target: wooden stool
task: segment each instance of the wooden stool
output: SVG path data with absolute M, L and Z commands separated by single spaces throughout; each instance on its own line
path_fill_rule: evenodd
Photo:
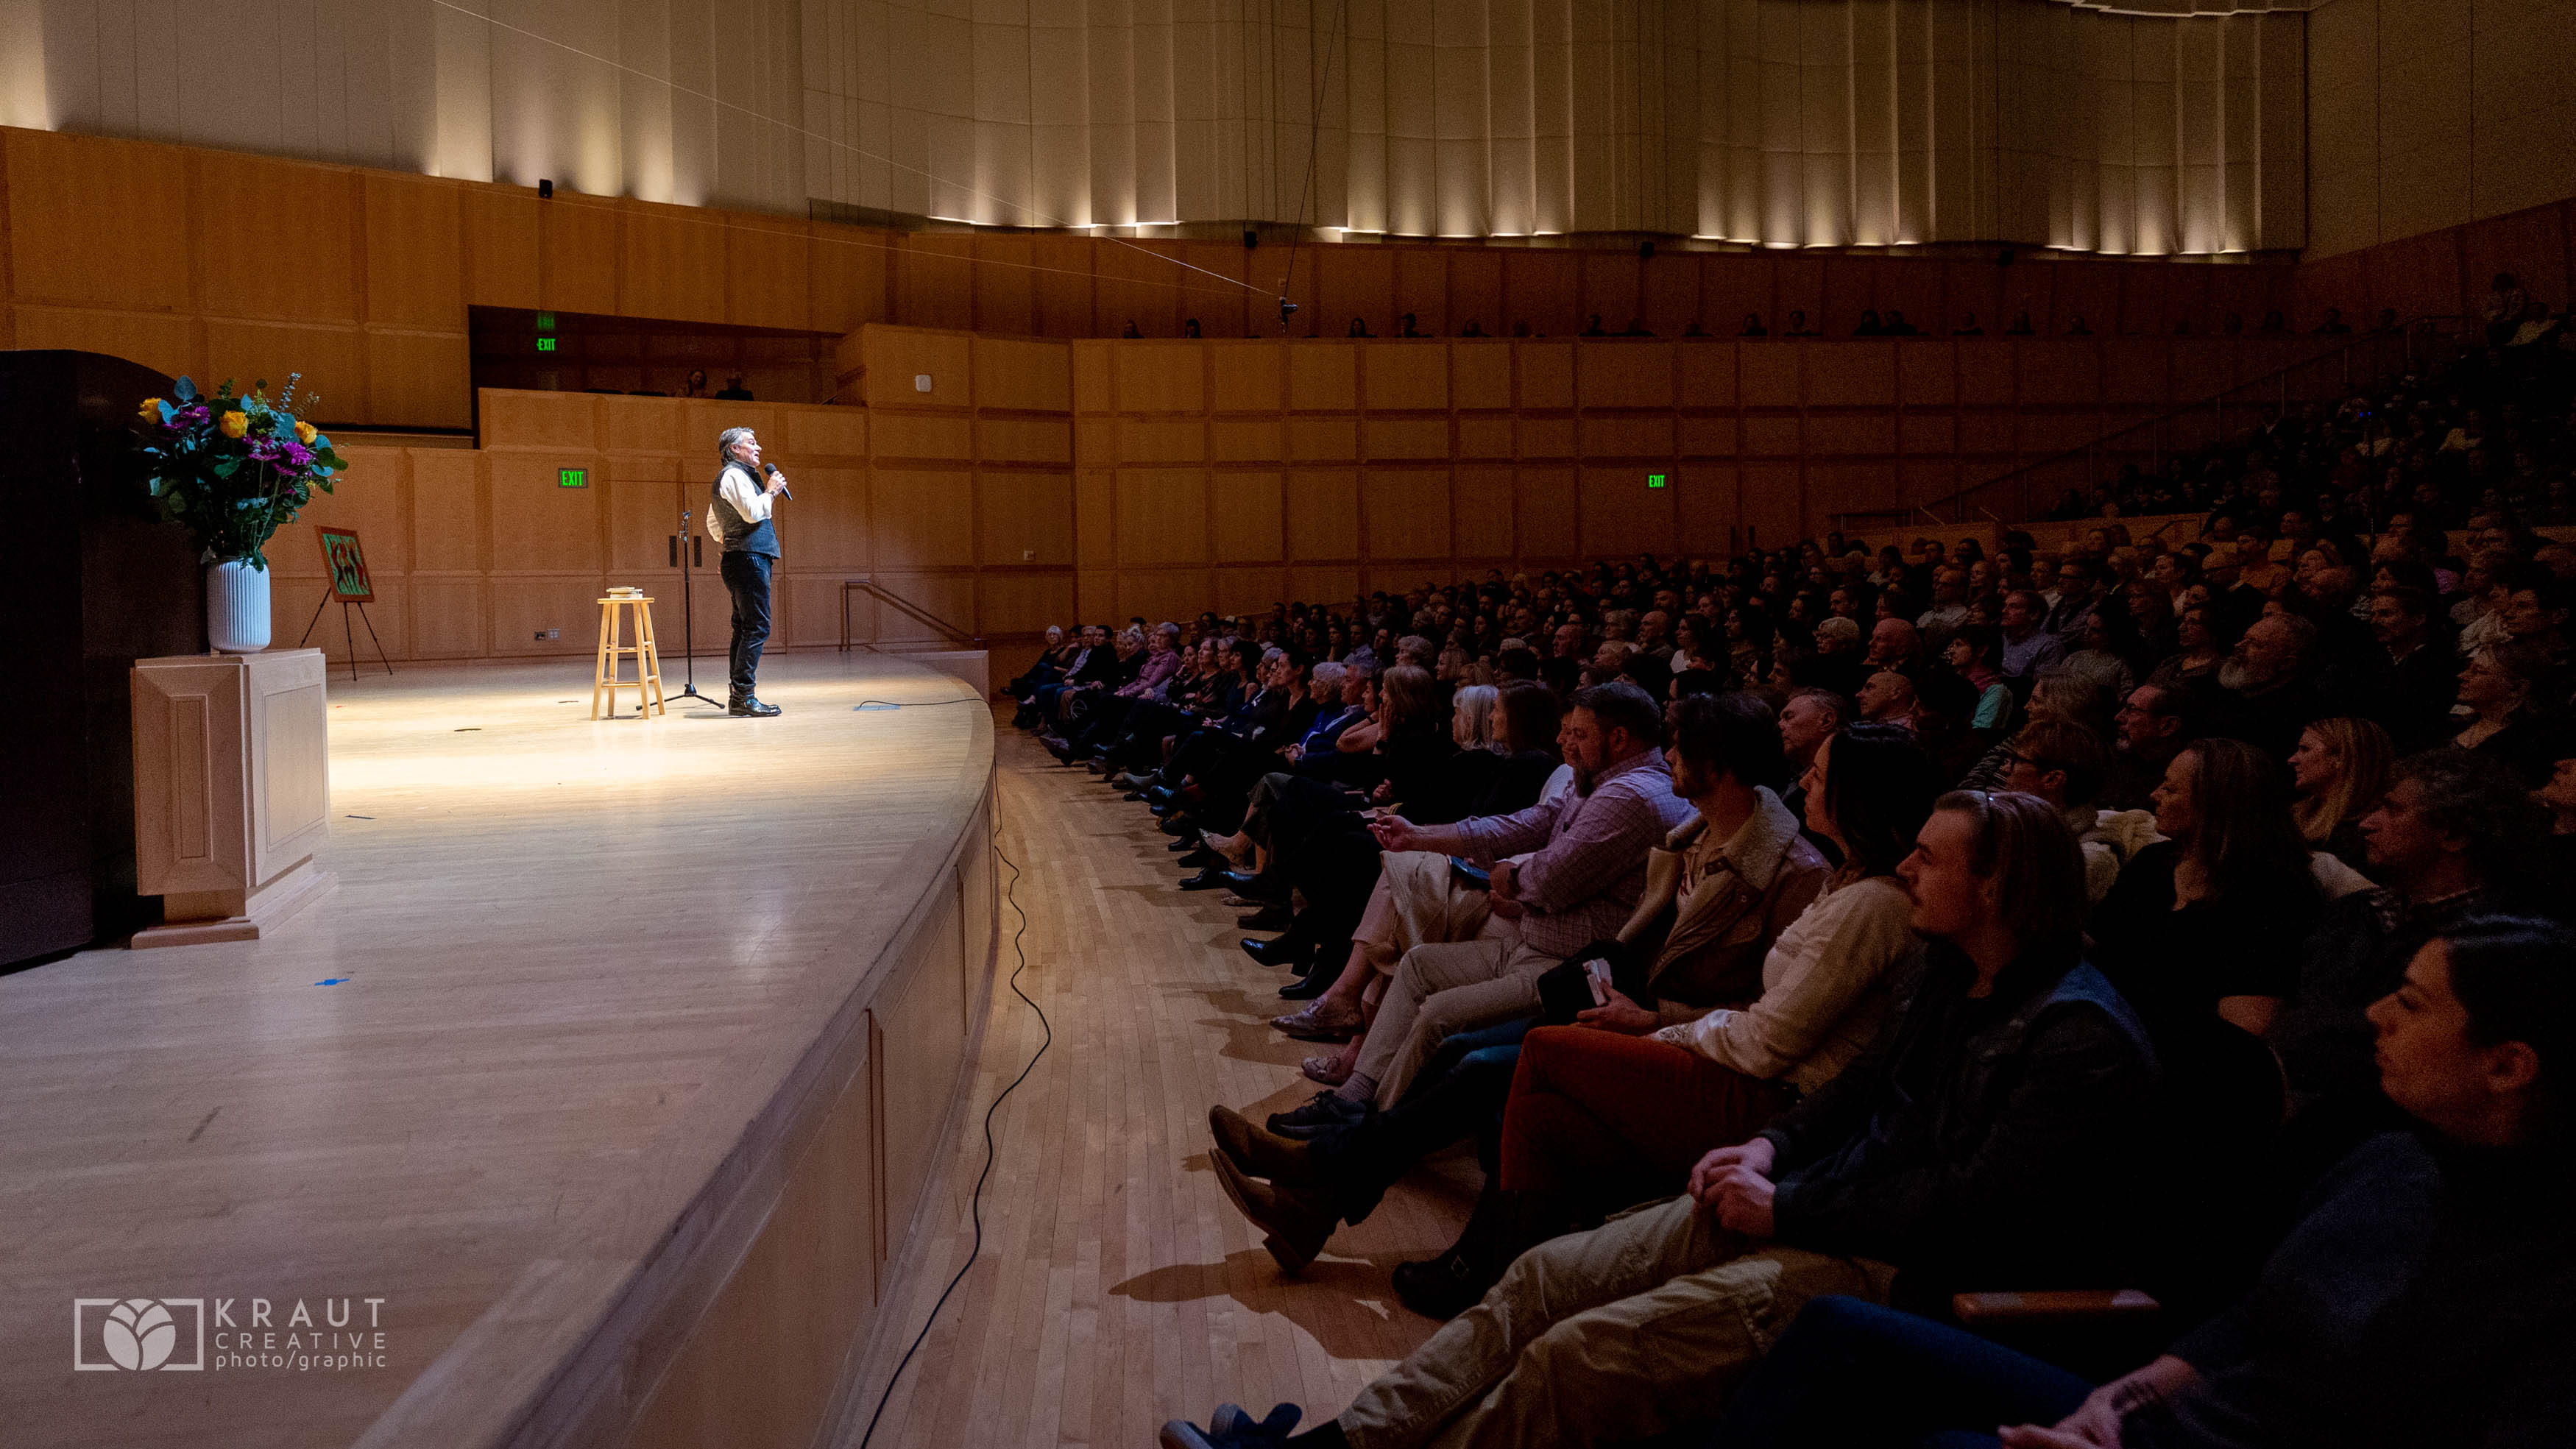
M 654 600 L 639 594 L 612 594 L 598 600 L 601 607 L 600 629 L 592 713 L 593 720 L 601 718 L 601 704 L 604 691 L 608 718 L 616 718 L 615 700 L 619 688 L 628 681 L 622 679 L 622 657 L 630 655 L 636 658 L 639 717 L 649 719 L 657 710 L 666 714 L 658 666 L 658 654 L 649 606 Z M 621 614 L 632 609 L 634 645 L 621 645 Z

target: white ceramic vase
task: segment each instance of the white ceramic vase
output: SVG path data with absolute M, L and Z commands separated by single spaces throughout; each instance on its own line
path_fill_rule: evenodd
M 210 643 L 215 651 L 225 653 L 251 653 L 267 649 L 271 639 L 271 587 L 268 573 L 238 559 L 212 563 L 206 570 L 206 614 Z

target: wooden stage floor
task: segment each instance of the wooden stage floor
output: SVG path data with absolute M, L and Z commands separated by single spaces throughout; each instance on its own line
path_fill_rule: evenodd
M 0 1443 L 31 1446 L 340 1446 L 355 1443 L 468 1330 L 542 1320 L 524 1285 L 548 1263 L 554 1292 L 617 1272 L 610 1243 L 646 1242 L 780 1080 L 782 1056 L 923 895 L 991 779 L 990 717 L 956 679 L 880 655 L 797 654 L 773 657 L 762 690 L 789 713 L 765 722 L 678 710 L 653 723 L 588 721 L 587 661 L 407 671 L 331 684 L 332 836 L 322 856 L 337 888 L 262 942 L 83 954 L 0 978 Z M 178 1372 L 73 1371 L 74 1299 L 230 1299 L 234 1326 L 250 1330 L 251 1299 L 268 1298 L 281 1339 L 299 1298 L 325 1336 L 335 1304 L 385 1332 L 381 1363 Z M 1074 1030 L 1107 1030 L 1075 993 L 1063 1010 Z M 1088 1094 L 1056 1078 L 1020 1110 Z M 1119 1246 L 1115 1280 L 1155 1266 Z M 867 697 L 925 706 L 859 713 Z M 1098 1120 L 1064 1109 L 1063 1123 L 1093 1133 Z M 1052 992 L 1071 967 L 1032 972 Z M 1206 1055 L 1197 1039 L 1171 1043 L 1176 1056 Z
M 1025 735 L 999 728 L 1001 847 L 1024 873 L 1012 895 L 1028 916 L 1022 986 L 1053 1022 L 1054 1045 L 994 1120 L 1000 1157 L 984 1196 L 985 1247 L 888 1403 L 871 1449 L 1074 1445 L 1145 1449 L 1160 1422 L 1236 1400 L 1262 1413 L 1278 1400 L 1304 1403 L 1310 1420 L 1335 1414 L 1357 1388 L 1426 1339 L 1437 1325 L 1406 1310 L 1391 1293 L 1389 1268 L 1445 1249 L 1467 1216 L 1478 1174 L 1460 1150 L 1399 1185 L 1364 1225 L 1343 1230 L 1301 1280 L 1285 1279 L 1211 1176 L 1206 1108 L 1219 1100 L 1259 1115 L 1297 1103 L 1312 1091 L 1294 1064 L 1317 1047 L 1287 1040 L 1268 1027 L 1285 973 L 1256 966 L 1233 946 L 1241 934 L 1217 892 L 1184 893 L 1152 818 L 1083 771 L 1061 769 Z M 858 1419 L 838 1448 L 853 1449 L 885 1378 L 972 1243 L 966 1196 L 983 1161 L 982 1114 L 1042 1039 L 1035 1017 L 1007 988 L 1017 916 L 1005 905 L 995 991 L 966 1126 L 935 1192 L 948 1215 L 889 1293 L 896 1310 L 866 1368 Z

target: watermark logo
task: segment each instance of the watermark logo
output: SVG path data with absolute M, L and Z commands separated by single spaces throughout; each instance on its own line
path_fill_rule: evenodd
M 99 1372 L 281 1370 L 301 1372 L 376 1369 L 388 1367 L 390 1347 L 383 1298 L 170 1298 L 75 1298 L 74 1369 Z
M 74 1299 L 76 1371 L 201 1371 L 205 1369 L 205 1312 L 203 1299 Z M 190 1354 L 178 1356 L 183 1345 L 192 1346 Z

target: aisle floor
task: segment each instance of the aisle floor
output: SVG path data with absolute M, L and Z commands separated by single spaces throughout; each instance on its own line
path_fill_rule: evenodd
M 992 1121 L 999 1152 L 983 1197 L 984 1248 L 886 1403 L 874 1446 L 1149 1446 L 1159 1423 L 1235 1400 L 1261 1413 L 1282 1400 L 1304 1404 L 1310 1421 L 1337 1412 L 1358 1388 L 1426 1339 L 1438 1325 L 1403 1308 L 1388 1284 L 1394 1264 L 1439 1253 L 1462 1226 L 1480 1176 L 1466 1148 L 1452 1149 L 1395 1189 L 1365 1224 L 1344 1228 L 1300 1279 L 1284 1277 L 1212 1177 L 1206 1108 L 1221 1101 L 1258 1117 L 1296 1104 L 1315 1089 L 1296 1072 L 1299 1058 L 1325 1048 L 1284 1038 L 1267 1024 L 1288 974 L 1257 966 L 1234 946 L 1242 934 L 1219 892 L 1187 892 L 1150 814 L 1083 771 L 1061 769 L 1024 734 L 998 727 L 1000 847 L 1021 872 L 1011 896 L 1026 913 L 1022 986 L 1052 1022 L 1053 1045 Z M 967 1115 L 918 1244 L 889 1290 L 900 1332 L 880 1336 L 856 1398 L 866 1410 L 973 1242 L 967 1199 L 984 1161 L 983 1114 L 1044 1038 L 1035 1014 L 1008 987 L 1020 917 L 1005 904 L 994 1000 Z

